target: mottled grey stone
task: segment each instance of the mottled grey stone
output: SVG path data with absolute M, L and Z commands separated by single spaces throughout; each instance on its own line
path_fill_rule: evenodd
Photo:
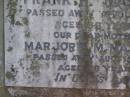
M 129 97 L 130 93 L 130 90 L 102 90 L 92 89 L 94 90 L 88 89 L 90 90 L 84 89 L 63 89 L 51 88 L 53 89 L 47 88 L 41 88 L 31 87 L 29 88 L 21 86 L 23 87 L 16 86 L 18 87 L 12 86 L 7 88 L 12 97 Z M 101 19 L 100 18 L 99 14 L 101 9 L 100 8 L 102 7 L 100 2 L 105 1 L 103 0 L 89 0 L 89 4 L 92 9 L 91 11 L 94 12 L 95 20 L 93 20 L 93 23 L 97 22 L 95 21 L 101 22 L 105 25 L 103 25 L 108 31 L 110 26 L 109 25 L 114 26 L 112 25 L 116 26 L 113 23 L 113 18 L 111 16 L 107 16 Z M 113 76 L 108 76 L 107 79 L 112 79 L 112 81 L 108 80 L 102 85 L 101 84 L 97 85 L 101 88 L 120 88 L 121 87 L 116 87 L 119 85 L 117 80 L 118 80 L 120 76 L 117 76 L 116 72 L 112 72 L 113 74 Z M 118 6 L 120 8 L 122 8 L 122 10 L 126 9 L 130 10 L 129 5 L 124 8 L 124 7 L 121 3 L 121 6 L 114 5 L 110 4 L 111 5 L 110 8 L 105 6 L 104 5 L 102 10 L 107 11 L 114 10 L 118 10 Z M 113 29 L 117 32 L 121 30 L 126 31 L 130 28 L 129 25 L 130 24 L 126 25 L 126 23 L 124 23 L 124 25 L 121 21 L 118 26 L 120 27 L 117 27 L 117 26 Z M 86 26 L 84 27 L 89 27 L 91 28 L 92 23 L 91 21 L 91 17 L 87 17 L 83 18 L 87 21 L 85 21 Z M 97 73 L 98 74 L 102 74 L 102 76 L 97 76 L 102 79 L 104 76 L 103 74 L 111 75 L 111 72 L 107 72 L 102 71 Z M 130 80 L 129 76 L 126 76 L 124 80 L 121 80 L 127 84 L 127 87 L 125 88 L 129 88 L 129 80 Z M 6 90 L 2 88 L 0 90 L 2 93 L 1 95 L 0 93 L 0 97 L 9 97 L 4 95 L 8 93 L 4 91 Z M 108 45 L 106 40 L 104 42 L 101 36 L 101 40 L 95 39 L 94 42 L 96 42 L 96 41 L 100 43 L 103 41 L 103 45 Z M 14 21 L 16 24 L 17 25 L 21 26 L 23 25 L 20 21 L 15 22 L 13 17 L 12 18 L 11 23 L 14 24 Z M 10 79 L 11 77 L 12 81 L 16 77 L 8 72 L 7 74 Z M 97 65 L 103 65 L 103 63 L 98 60 L 94 60 L 94 62 Z M 110 63 L 110 65 L 115 65 L 121 64 L 119 60 L 118 59 L 117 63 Z M 130 19 L 124 18 L 121 20 L 126 20 L 126 22 L 130 23 Z M 96 28 L 97 30 L 101 30 L 100 27 L 100 23 L 97 23 L 98 26 Z M 95 55 L 97 53 L 100 55 L 106 53 L 96 51 Z M 27 25 L 28 25 L 28 23 L 24 17 L 24 24 Z M 107 0 L 105 0 L 107 1 L 107 5 L 109 5 L 109 1 L 111 2 L 115 0 Z M 30 37 L 30 33 L 26 33 L 25 37 Z M 9 46 L 8 51 L 12 51 L 13 49 L 14 48 L 10 47 Z M 114 42 L 118 45 L 120 45 L 120 42 L 118 41 Z M 84 30 L 91 31 L 91 29 L 86 29 Z M 91 74 L 93 72 L 85 71 Z M 98 70 L 99 68 L 99 66 L 95 69 Z M 16 71 L 12 68 L 11 67 L 12 71 Z M 93 69 L 91 67 L 91 65 L 89 69 Z M 117 0 L 116 0 L 114 1 L 117 2 L 119 1 Z M 110 23 L 109 19 L 112 20 Z M 123 24 L 123 27 L 121 28 L 119 28 L 122 26 Z M 128 0 L 125 0 L 126 3 Z M 99 6 L 99 9 L 96 7 Z M 15 8 L 14 6 L 14 10 L 15 12 Z M 39 73 L 37 72 L 35 71 L 35 73 Z M 118 0 L 120 1 L 122 1 L 123 0 Z M 79 50 L 82 51 L 83 49 Z M 129 3 L 129 2 L 127 3 L 128 5 Z M 106 25 L 107 23 L 108 25 L 108 26 Z M 88 49 L 87 53 L 89 51 Z M 82 54 L 84 53 L 82 52 L 81 52 Z M 23 60 L 19 61 L 22 62 L 22 61 Z M 92 76 L 93 75 L 89 76 L 92 77 Z M 14 1 L 16 0 L 11 0 Z M 14 4 L 15 6 L 15 1 Z M 121 23 L 122 25 L 120 26 Z M 118 71 L 121 69 L 117 70 Z M 86 84 L 81 84 L 84 85 Z M 108 85 L 109 87 L 106 86 Z M 78 0 L 74 0 L 76 1 Z M 129 12 L 128 14 L 130 14 Z M 106 22 L 105 20 L 106 18 Z M 124 26 L 125 24 L 126 26 Z M 85 40 L 84 38 L 83 40 Z M 113 52 L 112 54 L 114 54 Z M 75 3 L 76 5 L 76 2 Z M 116 7 L 113 7 L 114 6 Z M 128 43 L 129 45 L 129 42 Z M 112 84 L 112 87 L 111 86 Z
M 3 60 L 4 62 L 3 57 L 3 24 L 4 26 L 3 19 L 3 15 L 4 17 L 3 12 L 3 0 L 0 0 L 0 86 L 4 85 L 3 84 L 4 72 L 3 74 L 4 70 L 3 66 L 4 68 Z
M 4 63 L 3 65 L 4 61 L 4 57 L 3 59 L 4 56 L 3 47 L 4 46 L 3 41 L 4 37 L 3 36 L 4 31 L 3 28 L 4 23 L 3 22 L 4 19 L 2 18 L 4 17 L 3 10 L 3 1 L 5 0 L 0 0 L 0 97 L 12 97 L 10 96 L 9 95 L 9 94 L 7 90 L 6 88 L 5 90 L 4 83 Z
M 5 56 L 5 82 L 6 86 L 14 86 L 37 87 L 48 87 L 71 88 L 83 88 L 110 89 L 125 89 L 130 87 L 130 50 L 130 24 L 129 22 L 130 16 L 129 12 L 130 8 L 130 0 L 66 0 L 61 0 L 61 2 L 56 2 L 49 1 L 43 2 L 44 0 L 39 1 L 35 0 L 25 1 L 27 0 L 5 0 Z M 70 32 L 68 37 L 62 37 L 57 38 L 56 33 L 54 36 L 54 32 L 66 32 L 64 31 Z M 73 8 L 73 10 L 78 10 L 82 12 L 81 16 L 77 16 L 73 13 L 69 14 Z M 57 9 L 58 13 L 62 14 L 64 16 L 60 16 L 54 12 L 50 13 L 52 10 L 49 9 Z M 54 54 L 58 54 L 57 60 L 52 59 Z M 76 33 L 79 32 L 79 37 L 75 37 Z M 64 9 L 60 13 L 59 9 Z M 79 1 L 84 2 L 80 5 Z M 78 26 L 72 24 L 77 24 L 79 22 Z M 68 21 L 67 23 L 63 21 Z M 66 54 L 68 59 L 66 59 Z M 80 70 L 78 70 L 80 66 Z M 56 47 L 59 46 L 59 48 Z

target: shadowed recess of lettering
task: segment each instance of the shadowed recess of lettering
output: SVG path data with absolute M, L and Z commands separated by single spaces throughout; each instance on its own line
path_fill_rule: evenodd
M 3 86 L 3 69 L 4 71 L 3 66 L 4 68 L 3 63 L 3 0 L 0 0 L 0 86 Z
M 81 74 L 84 81 L 80 83 L 81 87 L 90 88 L 96 88 L 96 79 L 94 70 L 94 66 L 92 64 L 92 59 L 90 58 L 91 50 L 91 46 L 89 46 L 89 44 L 91 40 L 89 37 L 89 33 L 91 32 L 92 26 L 92 16 L 89 10 L 88 1 L 89 0 L 82 0 L 82 2 L 84 2 L 82 6 L 80 6 L 80 10 L 84 11 L 83 12 L 83 17 L 80 18 L 79 23 L 80 21 L 82 26 L 80 28 L 79 26 L 79 31 L 81 34 L 80 39 L 79 37 L 79 41 L 84 43 L 85 46 L 83 47 L 78 47 L 79 54 L 81 57 L 81 58 L 78 62 L 78 64 L 81 66 L 82 70 L 80 71 L 81 70 L 77 71 Z

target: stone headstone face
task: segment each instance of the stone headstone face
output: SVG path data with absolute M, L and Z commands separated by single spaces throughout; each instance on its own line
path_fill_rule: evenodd
M 69 88 L 83 88 L 110 89 L 124 89 L 130 87 L 130 47 L 129 43 L 130 39 L 130 0 L 4 0 L 5 8 L 5 48 L 5 82 L 6 86 L 14 86 L 37 87 L 46 87 Z

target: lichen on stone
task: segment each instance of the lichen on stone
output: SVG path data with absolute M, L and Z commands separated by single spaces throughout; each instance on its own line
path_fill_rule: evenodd
M 30 32 L 25 32 L 25 37 L 29 38 L 30 36 Z
M 13 50 L 13 47 L 9 46 L 11 47 L 8 47 L 7 51 L 9 52 Z
M 8 78 L 10 80 L 14 80 L 15 78 L 14 74 L 13 73 L 8 71 L 6 74 L 6 78 Z
M 22 26 L 24 25 L 19 21 L 16 21 L 15 25 Z
M 28 18 L 27 17 L 23 17 L 22 20 L 23 24 L 27 26 L 29 23 Z
M 8 5 L 9 12 L 7 17 L 11 18 L 10 19 L 10 22 L 13 26 L 15 23 L 15 19 L 17 11 L 17 4 L 18 0 L 11 0 L 9 1 L 7 7 Z

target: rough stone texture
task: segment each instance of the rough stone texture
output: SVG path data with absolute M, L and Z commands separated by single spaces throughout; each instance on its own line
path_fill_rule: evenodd
M 71 9 L 78 9 L 78 7 L 73 5 L 65 4 L 67 3 L 66 1 L 64 6 L 58 4 L 53 6 L 49 4 L 45 5 L 45 6 L 40 3 L 39 5 L 35 4 L 33 4 L 33 0 L 29 1 L 28 0 L 26 4 L 23 3 L 24 0 L 18 0 L 9 1 L 11 0 L 6 0 L 5 3 L 5 35 L 5 67 L 6 77 L 5 84 L 8 86 L 17 86 L 38 87 L 65 87 L 67 88 L 76 87 L 72 81 L 73 73 L 75 73 L 78 71 L 71 72 L 71 70 L 59 70 L 58 72 L 58 68 L 62 65 L 73 65 L 77 66 L 77 64 L 75 61 L 71 61 L 72 56 L 76 54 L 77 54 L 77 50 L 71 52 L 69 48 L 71 43 L 77 44 L 74 38 L 74 33 L 78 32 L 78 28 L 74 27 L 74 28 L 67 27 L 69 28 L 58 27 L 58 23 L 61 22 L 68 20 L 66 21 L 78 21 L 79 18 L 75 17 L 68 17 L 68 15 Z M 57 16 L 43 16 L 39 14 L 35 13 L 27 14 L 28 9 L 31 9 L 32 11 L 37 10 L 46 9 L 44 10 L 51 9 L 55 9 L 59 10 L 63 9 L 64 12 L 65 10 L 65 14 L 63 17 Z M 68 31 L 72 33 L 73 35 L 71 38 L 67 39 L 58 38 L 54 38 L 53 33 L 59 31 Z M 49 55 L 48 54 L 52 57 L 55 54 L 62 58 L 62 60 L 46 60 L 45 55 Z M 60 50 L 61 48 L 57 50 L 56 48 L 57 44 L 62 44 L 62 43 L 69 44 L 67 48 L 67 50 Z M 68 76 L 67 77 L 65 81 L 55 81 L 56 78 L 59 73 L 62 75 Z M 32 50 L 33 49 L 28 49 L 27 45 L 30 45 L 30 43 L 33 43 L 33 46 L 36 46 L 36 49 Z M 44 57 L 45 58 L 39 60 L 38 58 L 34 59 L 35 54 L 36 56 L 43 55 Z M 45 44 L 50 45 L 48 48 L 44 48 Z M 64 55 L 67 55 L 68 59 L 64 60 Z M 74 0 L 70 0 L 69 2 L 73 3 Z M 77 87 L 80 87 L 80 84 L 77 84 Z M 37 43 L 39 44 L 41 45 L 37 46 Z M 72 44 L 71 44 L 72 47 L 74 45 Z M 20 10 L 20 6 L 22 6 L 21 8 Z
M 12 97 L 8 95 L 8 93 L 7 89 L 4 88 L 4 67 L 3 60 L 4 62 L 3 55 L 4 57 L 3 46 L 4 46 L 3 43 L 3 38 L 4 40 L 3 35 L 3 24 L 4 26 L 3 19 L 3 15 L 4 17 L 3 12 L 3 0 L 0 0 L 0 97 Z
M 90 89 L 62 89 L 58 88 L 60 89 L 54 88 L 30 88 L 20 87 L 16 87 L 12 88 L 8 87 L 9 92 L 12 96 L 13 97 L 129 97 L 130 95 L 130 90 L 106 90 Z
M 125 88 L 129 88 L 129 84 L 130 80 L 129 72 L 130 64 L 128 60 L 129 60 L 129 46 L 128 41 L 129 43 L 129 38 L 127 38 L 119 37 L 119 35 L 130 33 L 130 24 L 129 19 L 130 14 L 129 12 L 130 8 L 130 4 L 129 0 L 99 0 L 101 1 L 95 0 L 89 0 L 89 8 L 93 15 L 92 24 L 93 25 L 91 31 L 88 31 L 94 36 L 91 36 L 95 38 L 92 38 L 92 47 L 91 49 L 94 57 L 93 58 L 92 64 L 96 67 L 97 67 L 97 71 L 96 75 L 98 76 L 97 79 L 99 79 L 98 87 L 103 88 L 118 88 L 122 89 Z M 100 77 L 105 77 L 102 79 L 103 78 L 100 79 Z
M 15 86 L 38 87 L 48 87 L 71 88 L 83 88 L 110 89 L 124 89 L 130 87 L 130 53 L 129 37 L 130 31 L 130 0 L 76 0 L 61 0 L 60 3 L 54 0 L 55 2 L 46 1 L 46 2 L 34 0 L 29 1 L 19 0 L 4 0 L 5 6 L 5 45 L 5 82 L 6 86 Z M 69 37 L 57 37 L 55 32 L 69 32 Z M 63 16 L 59 16 L 59 14 L 52 15 L 51 11 L 53 9 L 60 10 L 60 15 L 64 12 Z M 71 12 L 79 11 L 78 10 L 82 13 L 78 16 Z M 76 36 L 78 31 L 79 36 L 78 38 L 74 36 Z M 54 57 L 55 54 L 59 56 L 54 58 Z M 49 16 L 47 10 L 50 10 Z M 78 23 L 78 25 L 74 25 Z
M 90 90 L 84 89 L 61 89 L 51 88 L 53 89 L 49 88 L 33 88 L 29 87 L 31 88 L 17 87 L 8 87 L 8 89 L 9 93 L 13 96 L 9 96 L 7 91 L 7 87 L 6 89 L 4 88 L 0 88 L 0 97 L 129 97 L 130 95 L 130 90 L 99 90 L 95 89 L 97 90 L 91 89 Z M 100 0 L 96 0 L 98 1 Z
M 4 68 L 3 63 L 3 4 L 2 0 L 0 0 L 0 86 L 4 85 L 3 84 L 3 78 L 4 76 L 3 75 L 4 70 L 3 66 Z

